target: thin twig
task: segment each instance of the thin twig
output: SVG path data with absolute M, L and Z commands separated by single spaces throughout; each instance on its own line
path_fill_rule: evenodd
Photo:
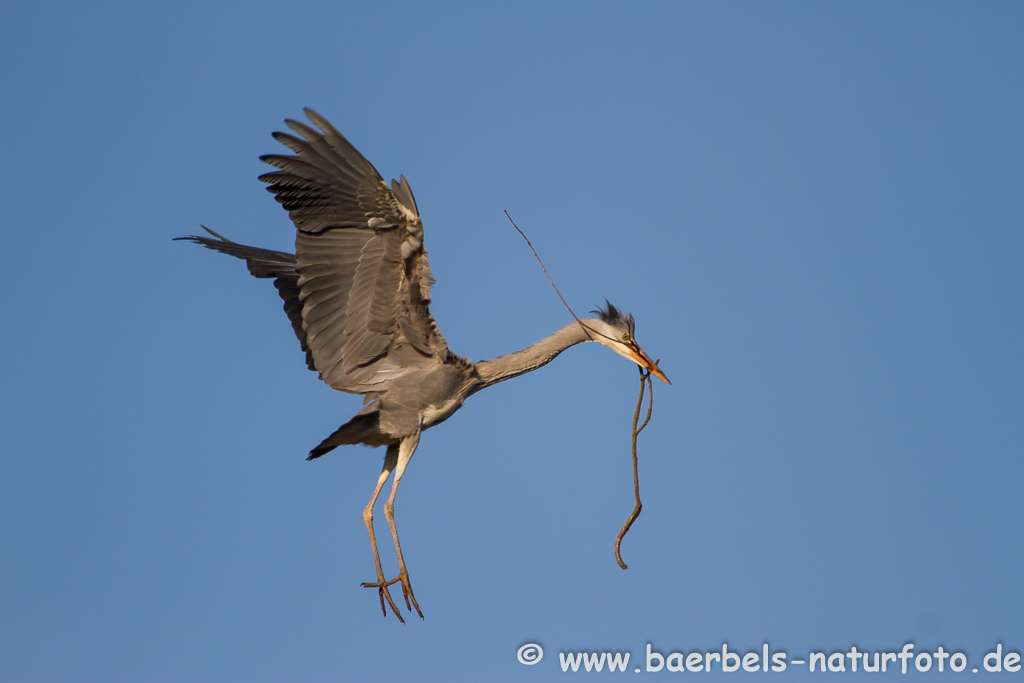
M 653 406 L 653 389 L 651 379 L 651 373 L 638 365 L 640 373 L 640 392 L 632 423 L 632 453 L 635 505 L 633 511 L 617 536 L 615 544 L 615 555 L 618 563 L 623 570 L 629 568 L 621 558 L 620 547 L 623 538 L 639 515 L 642 509 L 642 505 L 639 494 L 638 461 L 636 445 L 638 435 L 647 425 L 651 418 Z M 610 339 L 607 335 L 590 328 L 579 319 L 562 296 L 528 237 L 518 226 L 506 210 L 505 215 L 529 246 L 540 266 L 562 303 L 591 339 L 594 334 Z M 649 396 L 647 413 L 644 421 L 638 428 L 639 416 L 643 401 L 645 386 L 645 381 Z M 659 360 L 654 363 L 658 365 Z
M 642 509 L 642 505 L 639 493 L 638 463 L 637 450 L 637 438 L 639 434 L 647 425 L 651 418 L 653 406 L 653 390 L 650 372 L 640 367 L 640 391 L 636 408 L 634 414 L 632 426 L 632 457 L 635 501 L 634 509 L 620 531 L 615 542 L 615 556 L 620 567 L 624 570 L 628 567 L 621 557 L 620 546 L 625 535 L 638 517 Z M 642 406 L 645 388 L 645 381 L 649 397 L 647 413 L 644 422 L 638 427 L 640 411 Z
M 553 281 L 532 243 L 511 217 L 506 209 L 504 212 L 506 216 L 515 228 L 527 243 L 541 267 L 545 275 L 563 304 L 573 317 L 580 325 L 588 335 L 592 338 L 591 331 L 576 315 L 560 293 Z

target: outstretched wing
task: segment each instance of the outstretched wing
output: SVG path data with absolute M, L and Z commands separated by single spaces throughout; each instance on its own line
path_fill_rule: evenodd
M 295 256 L 288 253 L 242 245 L 226 238 L 205 226 L 201 226 L 211 237 L 193 235 L 176 238 L 174 240 L 188 240 L 212 250 L 234 256 L 245 261 L 251 275 L 258 278 L 273 278 L 275 287 L 284 303 L 284 310 L 306 356 L 307 367 L 311 370 L 316 370 L 313 358 L 307 343 L 301 315 L 302 308 L 299 298 L 298 275 L 295 268 L 296 264 Z
M 405 177 L 388 187 L 373 166 L 327 121 L 307 107 L 306 114 L 319 130 L 289 119 L 285 123 L 302 138 L 277 132 L 273 137 L 293 151 L 295 155 L 266 155 L 260 159 L 280 170 L 259 176 L 288 212 L 297 229 L 295 267 L 305 341 L 321 379 L 333 388 L 357 394 L 384 390 L 390 380 L 408 370 L 445 362 L 448 355 L 446 342 L 429 311 L 431 278 L 420 216 Z

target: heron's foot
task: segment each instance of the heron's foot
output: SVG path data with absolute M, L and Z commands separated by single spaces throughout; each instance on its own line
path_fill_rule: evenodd
M 409 612 L 414 607 L 421 619 L 424 618 L 413 593 L 408 573 L 403 566 L 400 571 L 400 574 L 397 580 L 401 580 L 403 594 Z
M 369 588 L 378 588 L 381 602 L 382 611 L 386 618 L 385 599 L 392 610 L 399 620 L 403 623 L 406 622 L 391 597 L 388 589 L 391 585 L 401 582 L 402 589 L 407 608 L 411 612 L 414 608 L 419 617 L 423 620 L 423 615 L 412 591 L 411 584 L 407 571 L 403 569 L 398 577 L 387 581 L 382 580 L 374 583 L 363 583 L 361 586 Z
M 389 593 L 388 587 L 400 580 L 400 577 L 385 582 L 382 577 L 375 583 L 366 582 L 361 584 L 365 588 L 378 588 L 381 607 L 383 615 L 386 619 L 387 613 L 385 603 L 385 599 L 400 622 L 404 624 L 405 621 Z

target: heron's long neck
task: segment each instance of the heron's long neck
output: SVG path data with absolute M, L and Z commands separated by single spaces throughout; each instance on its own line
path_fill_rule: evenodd
M 484 387 L 518 376 L 544 366 L 569 347 L 592 339 L 575 320 L 548 337 L 520 351 L 489 360 L 476 363 L 476 368 Z

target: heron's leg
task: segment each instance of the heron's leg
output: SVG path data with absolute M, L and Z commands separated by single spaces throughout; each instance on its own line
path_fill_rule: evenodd
M 418 606 L 411 587 L 411 582 L 405 564 L 394 519 L 394 503 L 398 487 L 406 467 L 417 447 L 419 439 L 419 431 L 413 435 L 402 439 L 399 445 L 397 464 L 395 470 L 392 488 L 384 507 L 385 514 L 394 540 L 399 566 L 399 579 L 402 584 L 403 595 L 410 610 L 414 607 L 422 620 L 423 615 Z
M 383 614 L 386 618 L 385 598 L 400 621 L 404 622 L 400 612 L 393 601 L 387 588 L 393 581 L 389 582 L 385 580 L 380 558 L 373 525 L 373 510 L 376 501 L 386 481 L 395 467 L 400 452 L 396 445 L 390 445 L 388 449 L 384 460 L 384 464 L 375 489 L 363 513 L 364 520 L 370 539 L 376 567 L 377 577 L 377 583 L 363 583 L 363 587 L 378 587 L 380 602 Z

